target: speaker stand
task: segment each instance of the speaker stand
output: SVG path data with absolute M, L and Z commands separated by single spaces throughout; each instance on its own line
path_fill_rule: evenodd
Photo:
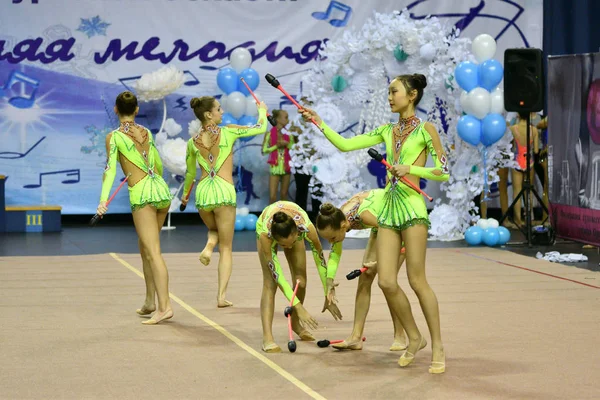
M 527 115 L 526 146 L 526 169 L 521 190 L 510 205 L 506 212 L 499 221 L 500 226 L 508 216 L 509 211 L 512 210 L 514 215 L 514 205 L 523 198 L 526 217 L 525 220 L 525 229 L 523 226 L 519 226 L 519 230 L 525 235 L 527 241 L 521 242 L 511 242 L 510 245 L 523 245 L 527 244 L 531 249 L 532 245 L 532 215 L 532 205 L 530 199 L 530 193 L 532 192 L 548 216 L 549 212 L 541 198 L 535 189 L 533 184 L 530 180 L 531 170 L 531 163 L 530 118 L 531 114 L 529 111 Z M 549 218 L 547 217 L 544 222 Z M 512 221 L 514 224 L 514 219 Z

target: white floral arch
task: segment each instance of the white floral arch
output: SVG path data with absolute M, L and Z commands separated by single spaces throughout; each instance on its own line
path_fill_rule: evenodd
M 408 10 L 387 14 L 375 13 L 360 30 L 346 30 L 341 38 L 327 43 L 322 52 L 323 59 L 303 78 L 304 94 L 314 105 L 314 109 L 337 132 L 356 122 L 354 132 L 349 131 L 341 133 L 347 137 L 366 132 L 394 120 L 387 103 L 387 90 L 390 79 L 400 74 L 423 73 L 427 79 L 427 88 L 419 106 L 420 114 L 436 126 L 448 155 L 451 177 L 440 186 L 447 198 L 444 202 L 438 198 L 430 216 L 432 226 L 429 232 L 433 240 L 461 240 L 465 230 L 478 218 L 473 198 L 482 191 L 484 183 L 483 164 L 481 150 L 463 142 L 457 135 L 456 126 L 462 111 L 460 104 L 460 90 L 453 77 L 455 67 L 462 61 L 474 59 L 470 52 L 470 40 L 457 37 L 459 33 L 452 25 L 444 24 L 436 18 L 410 20 Z M 368 188 L 360 172 L 371 159 L 365 150 L 342 154 L 314 127 L 298 137 L 300 146 L 292 151 L 295 170 L 315 172 L 312 180 L 313 196 L 340 205 L 358 191 Z M 506 134 L 503 139 L 487 149 L 486 166 L 490 184 L 498 181 L 497 168 L 511 161 L 503 160 L 501 153 L 510 154 L 510 138 Z M 319 187 L 322 195 L 316 196 L 315 185 Z M 335 92 L 332 82 L 337 85 Z

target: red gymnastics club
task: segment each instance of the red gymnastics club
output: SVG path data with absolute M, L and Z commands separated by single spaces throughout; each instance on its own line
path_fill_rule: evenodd
M 125 178 L 120 184 L 109 199 L 108 200 L 106 204 L 106 206 L 108 206 L 114 198 L 115 196 L 131 175 L 132 174 L 128 174 Z M 90 221 L 90 226 L 95 226 L 97 223 L 102 217 L 102 215 L 96 214 L 95 214 Z
M 281 91 L 300 111 L 304 110 L 302 106 L 296 102 L 296 100 L 285 91 L 279 82 L 274 76 L 270 74 L 265 74 L 265 78 L 269 84 L 270 84 L 275 88 Z M 314 119 L 315 118 L 311 118 L 311 122 L 318 128 L 320 129 L 319 125 L 318 125 Z
M 391 170 L 392 166 L 384 159 L 382 155 L 377 152 L 377 150 L 370 148 L 367 153 L 375 160 L 380 162 L 385 165 L 388 170 Z M 434 199 L 428 195 L 412 182 L 405 177 L 399 178 L 404 183 L 409 186 L 413 189 L 427 198 L 431 203 Z
M 330 340 L 324 339 L 317 342 L 318 347 L 323 348 L 325 348 L 329 346 L 330 344 L 334 344 L 343 342 L 345 340 Z M 362 342 L 366 341 L 366 337 L 362 337 Z
M 187 204 L 188 201 L 193 188 L 196 181 L 194 180 L 185 198 L 186 202 L 185 206 L 183 203 L 181 203 L 179 208 L 182 213 L 186 208 Z
M 296 282 L 295 288 L 290 302 L 290 305 L 286 307 L 284 311 L 284 315 L 288 318 L 288 332 L 289 336 L 288 349 L 293 354 L 296 350 L 296 343 L 293 338 L 292 321 L 293 302 L 296 296 L 299 286 L 300 281 L 299 278 Z
M 247 89 L 254 99 L 257 105 L 258 104 L 261 102 L 259 100 L 251 89 L 245 81 L 243 77 L 240 77 L 241 82 L 244 84 Z M 267 112 L 267 118 L 270 123 L 272 126 L 276 126 L 276 122 L 271 115 Z

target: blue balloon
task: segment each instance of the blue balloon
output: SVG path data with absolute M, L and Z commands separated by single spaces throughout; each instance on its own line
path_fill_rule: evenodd
M 506 123 L 504 118 L 499 114 L 488 114 L 481 122 L 481 141 L 484 146 L 488 147 L 492 145 L 498 141 L 502 138 L 506 130 Z
M 257 219 L 258 219 L 256 215 L 252 214 L 249 214 L 245 216 L 244 226 L 246 230 L 255 231 L 256 229 Z
M 499 236 L 498 244 L 501 245 L 505 245 L 510 239 L 510 231 L 506 228 L 502 226 L 501 226 L 497 228 Z
M 238 215 L 237 217 L 236 215 L 235 223 L 234 227 L 235 231 L 241 231 L 244 229 L 245 225 L 245 221 L 243 217 Z
M 221 90 L 227 94 L 230 94 L 238 89 L 238 84 L 239 80 L 238 76 L 236 72 L 233 68 L 224 68 L 220 69 L 217 75 L 217 82 L 218 86 Z
M 498 244 L 499 238 L 498 228 L 489 228 L 485 230 L 484 230 L 482 239 L 485 244 L 492 247 Z
M 466 242 L 470 245 L 479 245 L 482 241 L 483 230 L 480 227 L 476 226 L 471 226 L 466 230 L 465 234 L 465 238 Z
M 483 62 L 479 67 L 479 71 L 478 75 L 479 81 L 479 85 L 485 89 L 491 92 L 499 85 L 503 78 L 503 69 L 502 64 L 498 61 L 494 59 L 490 59 Z
M 243 78 L 252 91 L 255 91 L 259 85 L 260 79 L 259 75 L 255 70 L 251 68 L 247 68 L 240 73 L 239 77 Z M 246 96 L 250 95 L 250 93 L 244 84 L 238 79 L 238 90 Z
M 474 146 L 476 146 L 480 143 L 481 139 L 481 122 L 476 118 L 470 115 L 465 115 L 460 118 L 458 122 L 457 129 L 459 137 L 464 141 Z
M 475 88 L 479 86 L 478 70 L 478 66 L 473 63 L 468 61 L 464 61 L 457 66 L 455 70 L 455 74 L 456 81 L 460 87 L 468 92 Z
M 238 124 L 238 120 L 233 117 L 230 113 L 224 113 L 222 117 L 222 122 L 221 120 L 220 126 L 222 126 L 232 124 Z

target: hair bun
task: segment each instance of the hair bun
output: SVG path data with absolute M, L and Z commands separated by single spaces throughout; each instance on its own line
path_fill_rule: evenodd
M 200 104 L 200 99 L 196 97 L 195 97 L 190 100 L 190 106 L 193 110 L 194 109 Z
M 280 212 L 276 212 L 273 216 L 273 221 L 276 223 L 282 223 L 286 222 L 289 217 L 288 216 L 288 215 L 283 212 L 279 211 Z
M 414 74 L 413 76 L 414 80 L 417 84 L 418 85 L 418 89 L 423 89 L 427 87 L 427 82 L 426 77 L 422 74 Z
M 333 215 L 336 210 L 335 206 L 331 203 L 327 202 L 328 203 L 325 203 L 321 206 L 319 211 L 321 215 L 326 216 L 328 216 Z

